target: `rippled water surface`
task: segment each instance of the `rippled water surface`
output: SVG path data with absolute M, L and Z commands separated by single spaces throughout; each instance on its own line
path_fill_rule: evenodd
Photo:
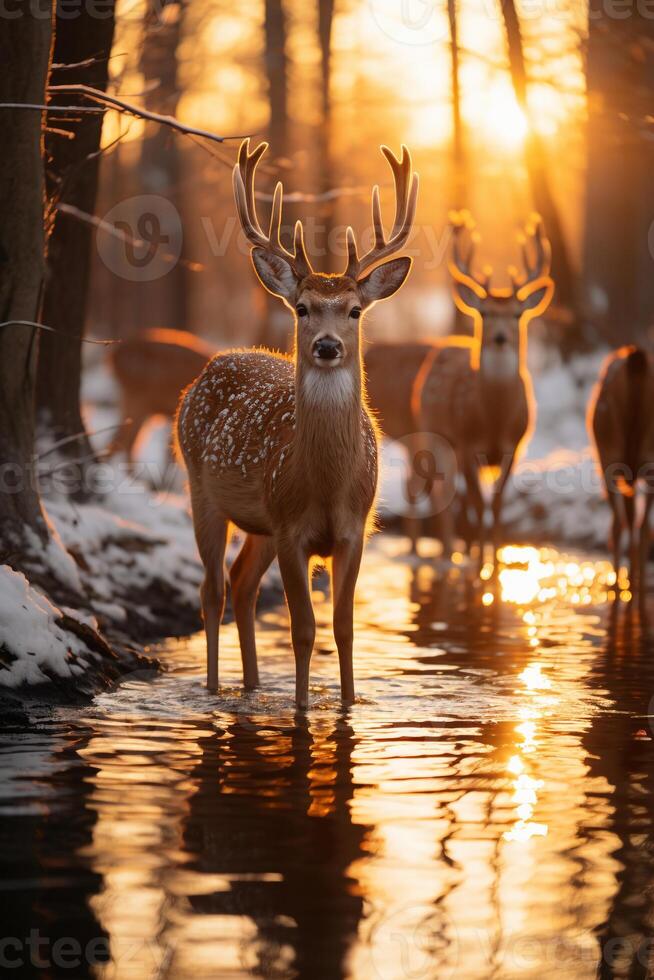
M 389 980 L 521 978 L 654 977 L 653 709 L 654 651 L 645 610 L 630 602 L 626 582 L 613 583 L 605 562 L 527 548 L 505 549 L 500 580 L 479 582 L 463 563 L 448 569 L 405 561 L 401 540 L 380 538 L 369 550 L 360 581 L 356 642 L 357 704 L 345 714 L 340 709 L 327 597 L 315 592 L 319 634 L 312 667 L 312 708 L 305 718 L 293 715 L 293 664 L 284 609 L 261 613 L 259 632 L 262 693 L 242 696 L 235 626 L 224 627 L 221 654 L 222 692 L 210 697 L 203 688 L 204 647 L 200 636 L 160 650 L 166 675 L 134 674 L 89 706 L 35 719 L 32 731 L 3 735 L 0 759 L 3 927 L 2 966 L 21 976 L 131 978 L 291 977 Z

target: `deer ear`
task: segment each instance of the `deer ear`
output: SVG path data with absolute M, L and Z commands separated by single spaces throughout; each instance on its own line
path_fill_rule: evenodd
M 411 268 L 412 258 L 404 256 L 390 260 L 378 266 L 370 272 L 368 276 L 359 281 L 358 285 L 362 302 L 366 307 L 377 301 L 390 297 L 403 285 Z
M 452 292 L 455 303 L 459 311 L 467 315 L 472 316 L 481 309 L 482 304 L 487 297 L 487 291 L 478 283 L 470 277 L 464 275 L 450 265 Z
M 252 261 L 259 279 L 267 290 L 289 302 L 294 297 L 299 280 L 291 264 L 282 257 L 273 252 L 261 247 L 254 247 L 251 253 Z
M 543 276 L 529 283 L 528 283 L 517 291 L 516 296 L 522 307 L 523 312 L 530 311 L 531 313 L 530 320 L 543 314 L 549 305 L 552 299 L 554 292 L 554 282 L 549 276 Z

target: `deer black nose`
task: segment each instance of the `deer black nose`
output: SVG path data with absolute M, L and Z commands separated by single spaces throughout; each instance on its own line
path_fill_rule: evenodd
M 494 340 L 495 344 L 501 347 L 502 346 L 507 343 L 507 338 L 505 334 L 500 333 L 495 336 Z
M 313 352 L 315 356 L 321 359 L 332 360 L 341 356 L 343 352 L 343 348 L 341 342 L 334 338 L 328 337 L 324 337 L 317 340 L 314 344 Z

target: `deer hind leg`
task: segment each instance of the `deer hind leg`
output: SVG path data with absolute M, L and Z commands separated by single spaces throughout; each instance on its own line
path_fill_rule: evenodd
M 310 662 L 315 639 L 315 618 L 312 605 L 308 573 L 308 555 L 291 539 L 278 540 L 276 549 L 290 615 L 292 641 L 296 664 L 296 705 L 299 710 L 305 710 L 308 705 L 309 677 Z
M 223 517 L 215 513 L 206 502 L 192 493 L 192 508 L 195 536 L 205 572 L 204 579 L 201 589 L 201 601 L 206 640 L 207 664 L 207 689 L 212 692 L 218 691 L 218 674 L 219 630 L 224 610 L 225 600 L 225 585 L 224 558 L 227 541 L 228 521 Z
M 259 685 L 255 632 L 255 616 L 257 596 L 261 579 L 275 557 L 275 546 L 271 537 L 248 534 L 244 543 L 230 570 L 233 609 L 239 636 L 243 670 L 244 687 L 249 690 Z
M 493 520 L 493 549 L 495 557 L 499 548 L 503 542 L 503 530 L 501 518 L 503 502 L 503 497 L 505 492 L 509 477 L 512 471 L 515 457 L 515 453 L 511 453 L 503 459 L 500 472 L 493 494 L 492 506 Z
M 341 687 L 341 698 L 344 703 L 352 703 L 354 699 L 353 654 L 353 638 L 354 594 L 360 566 L 363 548 L 363 529 L 356 538 L 339 543 L 335 550 L 332 563 L 332 571 L 334 606 L 333 624 L 339 659 Z
M 410 542 L 410 553 L 413 557 L 418 555 L 418 542 L 422 531 L 423 519 L 417 512 L 424 488 L 424 482 L 418 474 L 417 469 L 421 455 L 422 444 L 419 438 L 413 434 L 406 438 L 409 457 L 408 469 L 405 486 L 405 498 L 410 508 L 410 513 L 405 515 L 403 521 L 404 531 Z
M 451 559 L 453 553 L 455 540 L 455 531 L 454 508 L 456 497 L 456 487 L 457 461 L 451 449 L 443 449 L 443 452 L 435 451 L 436 477 L 432 484 L 431 493 L 432 510 L 438 517 L 439 534 L 442 546 L 442 557 L 447 560 Z

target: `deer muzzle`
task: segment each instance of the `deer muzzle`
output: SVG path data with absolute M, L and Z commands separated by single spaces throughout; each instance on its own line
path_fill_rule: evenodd
M 344 351 L 343 344 L 339 339 L 328 336 L 323 336 L 315 340 L 313 347 L 313 355 L 316 360 L 329 361 L 334 361 L 343 357 Z

